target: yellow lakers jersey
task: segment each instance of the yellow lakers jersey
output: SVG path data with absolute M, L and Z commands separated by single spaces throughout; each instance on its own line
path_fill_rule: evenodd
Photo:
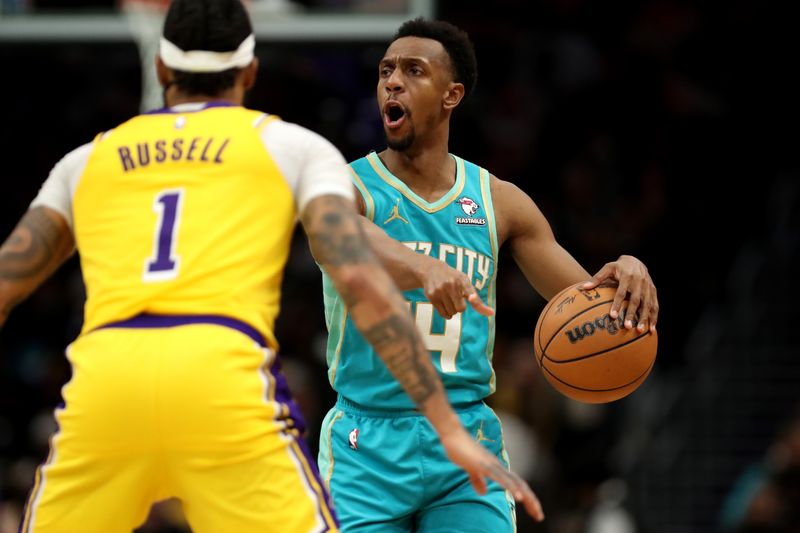
M 259 137 L 259 129 L 275 117 L 240 107 L 211 105 L 194 112 L 165 111 L 141 115 L 96 138 L 73 195 L 73 227 L 87 291 L 84 332 L 143 313 L 175 315 L 223 315 L 242 321 L 258 329 L 273 349 L 278 347 L 273 331 L 279 305 L 281 283 L 296 220 L 294 194 Z

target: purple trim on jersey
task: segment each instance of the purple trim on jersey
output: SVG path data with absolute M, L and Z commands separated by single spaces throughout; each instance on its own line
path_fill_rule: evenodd
M 145 115 L 162 114 L 175 114 L 190 113 L 204 110 L 209 108 L 222 107 L 241 107 L 239 105 L 224 101 L 211 101 L 209 102 L 205 102 L 204 106 L 198 109 L 186 110 L 177 110 L 167 107 L 149 111 L 144 113 Z
M 238 331 L 248 336 L 262 347 L 266 348 L 267 344 L 262 334 L 252 326 L 235 318 L 218 315 L 160 315 L 143 313 L 128 319 L 106 324 L 95 329 L 120 328 L 164 328 L 195 324 L 209 324 L 227 327 Z

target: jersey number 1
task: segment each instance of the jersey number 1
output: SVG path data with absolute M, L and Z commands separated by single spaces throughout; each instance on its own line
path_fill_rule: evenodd
M 177 276 L 180 262 L 179 258 L 175 253 L 177 237 L 177 228 L 180 222 L 183 194 L 183 189 L 164 191 L 157 195 L 153 204 L 153 209 L 158 215 L 158 222 L 155 230 L 152 256 L 146 260 L 143 278 L 147 282 L 172 280 Z

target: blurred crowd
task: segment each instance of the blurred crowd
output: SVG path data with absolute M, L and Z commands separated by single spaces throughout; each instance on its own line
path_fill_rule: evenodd
M 607 405 L 584 405 L 564 399 L 543 380 L 533 356 L 531 336 L 543 303 L 508 256 L 501 256 L 497 289 L 496 392 L 489 400 L 503 422 L 512 467 L 528 479 L 542 499 L 548 519 L 536 526 L 519 513 L 519 533 L 657 533 L 629 503 L 636 480 L 630 477 L 631 465 L 643 458 L 647 409 L 662 402 L 663 385 L 684 379 L 688 336 L 706 301 L 718 299 L 725 290 L 724 279 L 742 241 L 763 231 L 761 213 L 748 218 L 747 206 L 763 204 L 773 175 L 795 171 L 789 140 L 770 134 L 793 116 L 785 106 L 794 87 L 784 81 L 785 19 L 762 2 L 736 0 L 715 6 L 672 0 L 593 2 L 586 0 L 506 0 L 490 3 L 468 0 L 438 2 L 438 16 L 466 28 L 476 45 L 480 73 L 476 92 L 454 115 L 450 149 L 527 191 L 551 222 L 557 238 L 591 273 L 622 253 L 635 255 L 647 263 L 660 294 L 659 358 L 649 379 L 629 398 Z M 9 73 L 39 63 L 47 66 L 25 76 L 24 97 L 7 81 L 0 90 L 9 107 L 0 128 L 4 172 L 0 233 L 7 235 L 53 164 L 67 151 L 138 112 L 140 84 L 138 49 L 134 46 L 49 45 L 0 43 L 0 60 Z M 44 459 L 61 388 L 71 372 L 62 350 L 80 331 L 83 294 L 78 261 L 74 258 L 14 313 L 0 335 L 0 533 L 13 532 L 37 464 Z M 383 146 L 380 121 L 374 102 L 376 67 L 385 43 L 339 43 L 329 45 L 259 44 L 262 73 L 248 104 L 315 129 L 330 139 L 351 159 Z M 282 312 L 277 325 L 286 375 L 308 422 L 310 447 L 316 451 L 321 418 L 335 400 L 326 379 L 324 359 L 325 334 L 319 271 L 298 233 L 284 285 Z M 720 531 L 785 533 L 797 510 L 800 425 L 794 418 L 763 455 L 742 458 L 752 464 L 720 504 Z M 168 503 L 155 511 L 141 532 L 184 531 L 178 510 Z M 680 533 L 709 532 L 709 527 L 687 528 Z
M 726 497 L 721 510 L 721 525 L 726 533 L 787 533 L 795 531 L 800 523 L 800 413 L 796 413 L 781 425 L 763 454 L 744 467 Z

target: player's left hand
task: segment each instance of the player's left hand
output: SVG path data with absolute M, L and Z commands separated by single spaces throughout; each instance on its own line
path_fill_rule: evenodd
M 656 288 L 645 265 L 637 258 L 627 255 L 623 255 L 617 260 L 606 264 L 587 282 L 583 285 L 583 289 L 592 289 L 608 281 L 615 281 L 618 285 L 616 294 L 610 310 L 611 318 L 616 319 L 626 299 L 628 300 L 624 325 L 628 329 L 632 329 L 638 312 L 638 321 L 635 325 L 638 331 L 644 332 L 648 323 L 651 331 L 655 332 L 659 309 Z

